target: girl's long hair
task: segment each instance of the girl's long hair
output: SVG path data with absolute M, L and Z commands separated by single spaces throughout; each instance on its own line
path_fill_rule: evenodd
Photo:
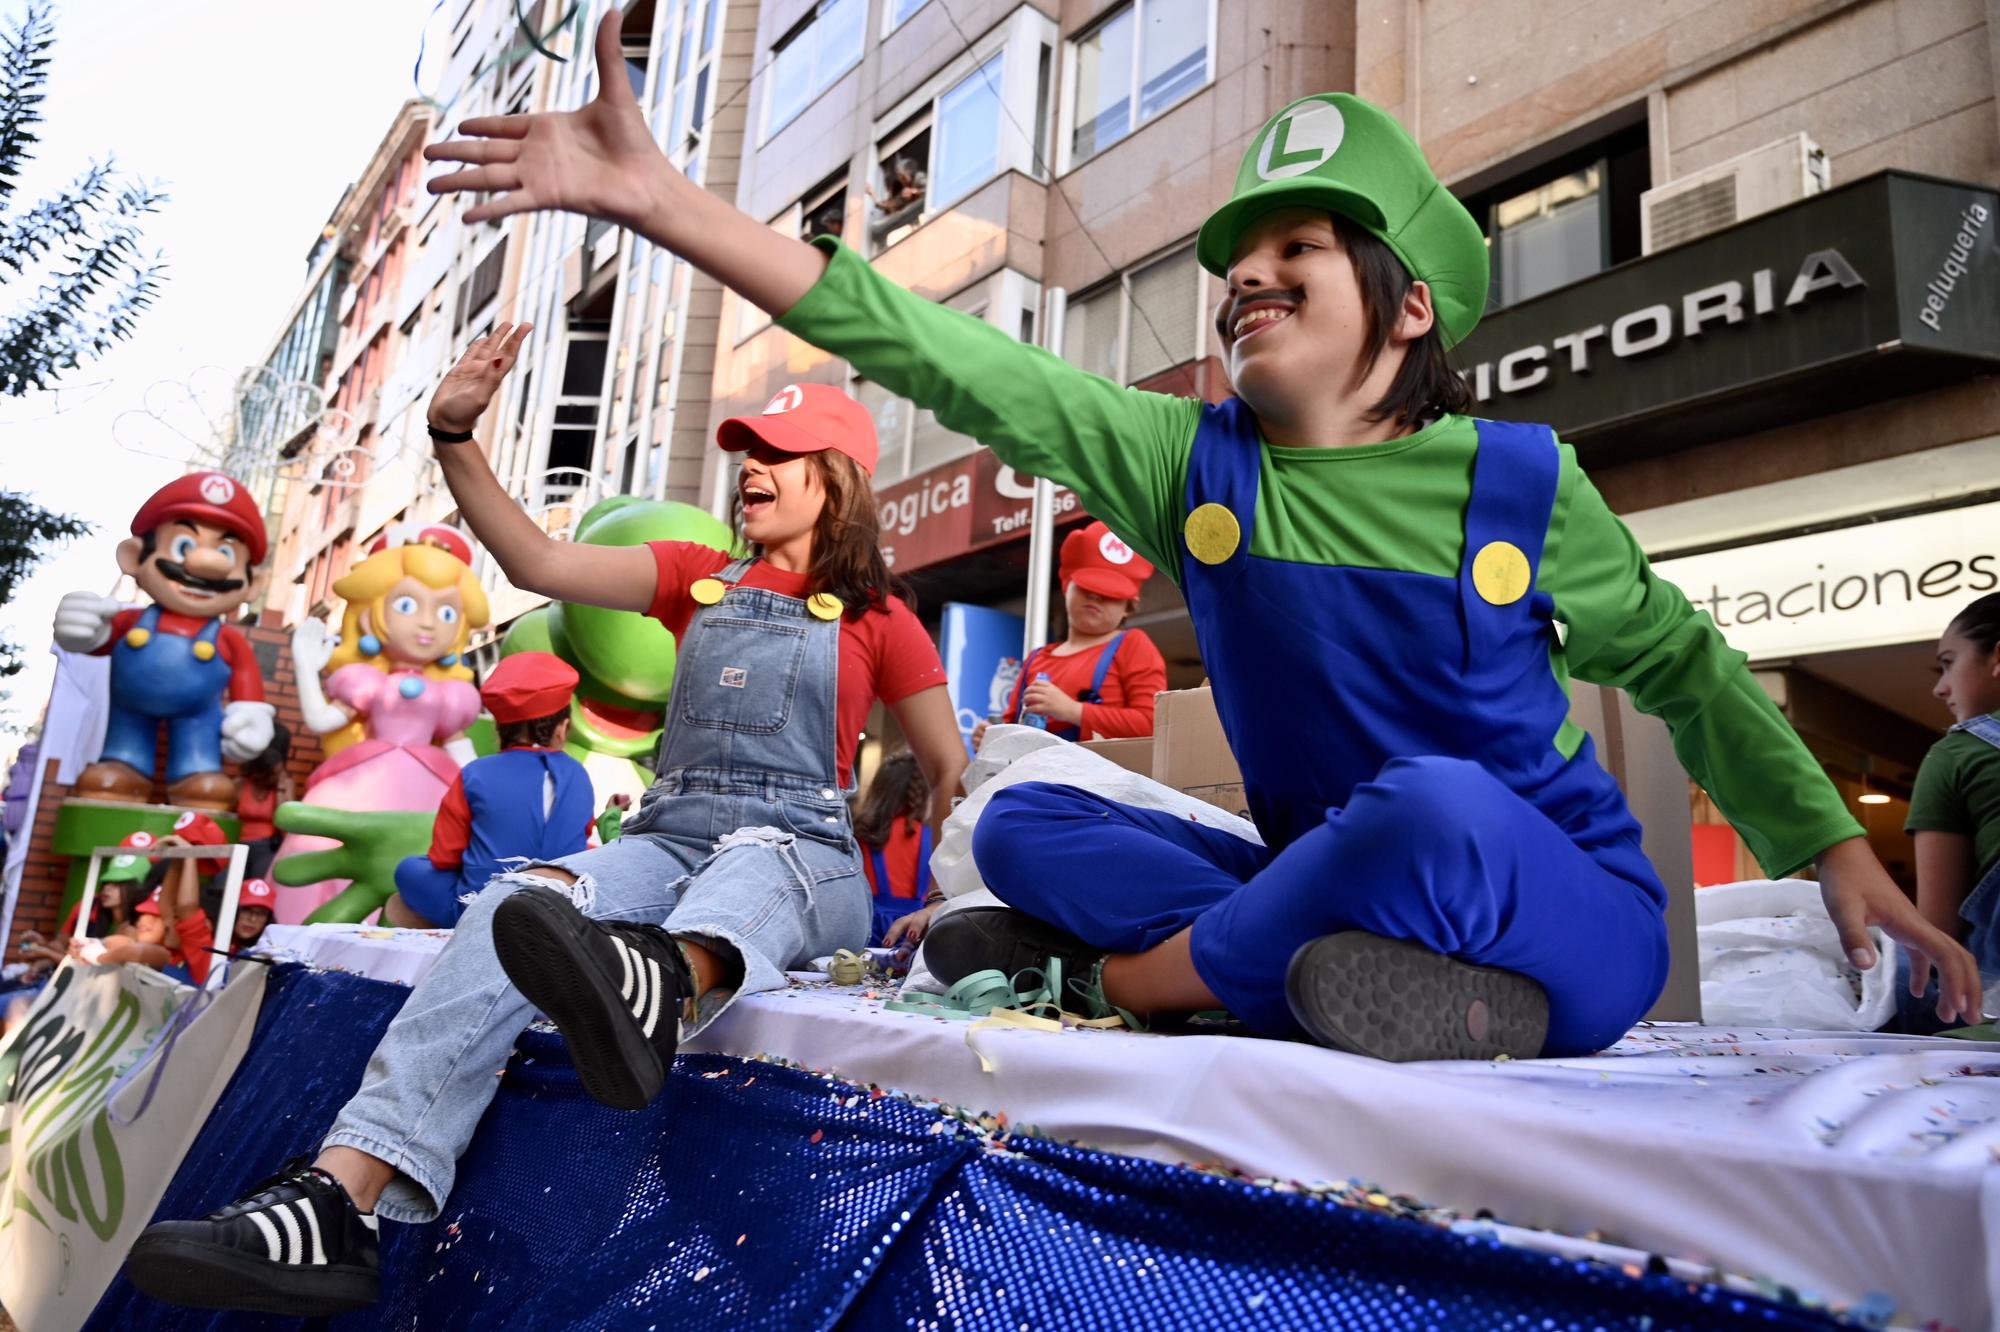
M 892 595 L 914 605 L 914 597 L 907 583 L 890 571 L 880 549 L 880 515 L 869 476 L 847 455 L 828 449 L 805 455 L 819 479 L 826 499 L 814 529 L 812 553 L 808 573 L 808 594 L 827 592 L 840 599 L 850 620 L 883 603 Z M 740 542 L 744 542 L 741 487 L 737 487 L 732 498 L 732 524 Z M 763 548 L 750 542 L 754 555 L 763 556 Z
M 901 750 L 885 757 L 861 798 L 851 822 L 856 839 L 869 847 L 880 847 L 887 842 L 897 818 L 907 816 L 922 820 L 929 794 L 928 783 L 912 752 Z

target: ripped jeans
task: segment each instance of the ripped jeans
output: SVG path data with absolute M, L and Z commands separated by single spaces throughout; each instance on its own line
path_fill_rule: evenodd
M 422 1222 L 436 1218 L 455 1178 L 456 1164 L 498 1088 L 498 1076 L 534 1012 L 503 973 L 492 944 L 492 915 L 503 897 L 526 886 L 561 887 L 592 917 L 656 923 L 741 962 L 742 981 L 737 991 L 703 1003 L 690 1035 L 740 994 L 783 988 L 785 970 L 839 948 L 862 948 L 870 923 L 870 895 L 854 852 L 833 839 L 795 833 L 793 816 L 784 827 L 752 827 L 725 834 L 710 845 L 656 831 L 628 830 L 618 841 L 552 862 L 578 876 L 573 886 L 519 870 L 500 875 L 467 906 L 447 947 L 410 996 L 371 1057 L 361 1089 L 343 1108 L 323 1145 L 352 1147 L 386 1161 L 399 1172 L 378 1203 L 379 1214 L 395 1221 Z M 841 808 L 837 833 L 844 841 L 846 812 Z

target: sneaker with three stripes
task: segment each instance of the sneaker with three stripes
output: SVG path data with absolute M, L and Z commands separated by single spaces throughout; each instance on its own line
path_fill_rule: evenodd
M 629 1111 L 644 1108 L 661 1090 L 676 1053 L 682 1004 L 696 993 L 693 976 L 677 943 L 667 931 L 655 925 L 594 920 L 580 912 L 562 891 L 525 887 L 510 894 L 495 910 L 493 932 L 495 951 L 511 982 L 563 1032 L 585 1091 L 604 1104 Z
M 370 1306 L 378 1299 L 380 1254 L 377 1217 L 358 1211 L 337 1179 L 299 1156 L 240 1199 L 197 1220 L 161 1222 L 147 1228 L 135 1242 L 127 1261 L 127 1275 L 143 1292 L 170 1303 L 201 1308 L 241 1310 L 308 1317 L 332 1315 Z

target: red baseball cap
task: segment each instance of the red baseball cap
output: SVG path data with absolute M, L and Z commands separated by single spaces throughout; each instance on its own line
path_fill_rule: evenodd
M 189 842 L 199 846 L 226 846 L 231 842 L 220 826 L 208 814 L 190 810 L 182 813 L 174 823 L 174 831 Z M 201 873 L 215 873 L 227 864 L 227 858 L 201 857 L 195 862 Z
M 161 898 L 160 890 L 156 889 L 153 893 L 133 907 L 134 914 L 148 914 L 157 916 L 162 915 Z
M 165 522 L 180 519 L 205 522 L 223 528 L 248 543 L 251 566 L 262 564 L 268 549 L 267 532 L 260 509 L 242 485 L 222 472 L 193 472 L 168 483 L 148 499 L 133 518 L 131 535 L 142 538 Z
M 567 707 L 580 679 L 576 670 L 552 654 L 538 651 L 526 651 L 504 657 L 480 687 L 480 695 L 496 723 L 508 724 L 551 715 Z
M 1135 552 L 1100 521 L 1094 521 L 1081 529 L 1073 532 L 1062 543 L 1059 559 L 1059 579 L 1065 590 L 1072 582 L 1101 596 L 1123 600 L 1138 599 L 1142 585 L 1154 572 L 1153 566 Z
M 872 477 L 880 454 L 874 422 L 867 410 L 844 392 L 827 384 L 788 384 L 774 396 L 759 415 L 727 418 L 717 429 L 717 444 L 726 451 L 747 451 L 762 442 L 789 453 L 810 453 L 832 449 L 851 458 Z
M 470 542 L 457 528 L 444 524 L 433 524 L 415 530 L 399 524 L 387 529 L 370 545 L 368 553 L 372 555 L 395 546 L 410 544 L 430 545 L 447 551 L 469 567 L 473 561 L 473 552 Z
M 275 887 L 265 878 L 251 878 L 243 881 L 240 888 L 239 909 L 254 907 L 259 907 L 274 911 L 277 899 Z

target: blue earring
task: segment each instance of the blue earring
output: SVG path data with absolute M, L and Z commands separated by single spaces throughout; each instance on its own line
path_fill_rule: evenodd
M 383 646 L 381 640 L 371 633 L 364 633 L 358 641 L 357 645 L 361 653 L 365 656 L 371 657 L 382 654 Z
M 443 667 L 448 668 L 454 667 L 458 663 L 459 658 L 457 653 L 449 653 L 439 660 L 438 664 Z

